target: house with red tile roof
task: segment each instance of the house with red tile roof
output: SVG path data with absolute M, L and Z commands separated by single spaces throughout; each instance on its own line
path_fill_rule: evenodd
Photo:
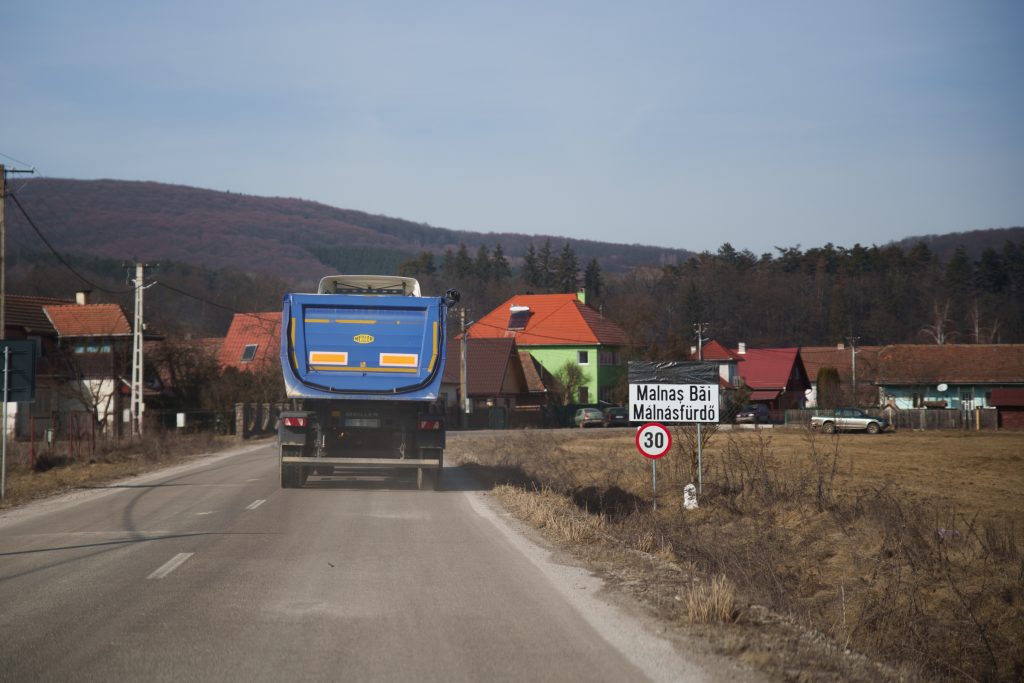
M 469 428 L 500 428 L 523 425 L 522 413 L 529 413 L 526 421 L 532 424 L 536 422 L 534 415 L 546 401 L 546 389 L 540 382 L 532 359 L 525 353 L 529 369 L 524 368 L 523 354 L 518 352 L 513 339 L 466 339 L 466 394 L 470 401 Z M 462 339 L 448 339 L 441 394 L 452 426 L 461 424 L 464 405 L 460 400 Z
M 1024 389 L 1024 344 L 945 344 L 941 345 L 892 345 L 881 347 L 878 352 L 877 367 L 868 380 L 878 388 L 880 405 L 887 405 L 891 401 L 896 408 L 941 408 L 966 410 L 993 407 L 992 392 L 997 389 Z
M 59 411 L 62 394 L 60 390 L 68 377 L 58 353 L 58 334 L 43 310 L 46 305 L 64 305 L 73 304 L 75 300 L 50 297 L 28 296 L 7 294 L 5 298 L 5 323 L 4 338 L 12 340 L 33 340 L 37 342 L 38 358 L 36 373 L 36 384 L 35 401 L 31 403 L 11 403 L 8 407 L 8 431 L 20 436 L 28 433 L 32 416 L 49 421 L 54 412 Z
M 750 391 L 749 401 L 753 403 L 764 403 L 774 410 L 780 410 L 804 407 L 805 393 L 811 386 L 798 348 L 779 348 L 753 349 L 740 345 L 735 351 L 743 359 L 739 366 L 739 374 L 742 381 Z
M 221 368 L 234 368 L 245 371 L 262 371 L 279 363 L 281 338 L 281 311 L 255 313 L 235 313 L 228 331 L 218 352 L 218 360 Z
M 720 387 L 724 389 L 737 387 L 740 382 L 738 365 L 745 359 L 738 353 L 730 350 L 716 340 L 710 340 L 699 349 L 695 347 L 691 347 L 691 354 L 694 360 L 710 361 L 718 363 L 719 367 Z
M 532 358 L 549 374 L 556 377 L 566 364 L 575 364 L 582 372 L 584 383 L 570 399 L 569 403 L 594 405 L 600 402 L 613 403 L 615 391 L 628 373 L 620 352 L 630 343 L 622 327 L 585 303 L 585 294 L 575 294 L 526 294 L 513 296 L 470 326 L 466 332 L 471 339 L 512 339 L 519 350 L 528 351 Z
M 132 342 L 132 327 L 122 308 L 116 304 L 90 304 L 85 293 L 80 293 L 78 303 L 45 305 L 42 310 L 57 335 L 59 349 L 65 361 L 63 369 L 67 374 L 65 385 L 68 394 L 62 399 L 61 412 L 90 412 L 102 428 L 111 432 L 120 426 L 119 416 L 128 402 L 126 395 L 130 365 Z

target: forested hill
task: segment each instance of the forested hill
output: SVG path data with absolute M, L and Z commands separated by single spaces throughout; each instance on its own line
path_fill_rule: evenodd
M 42 178 L 19 182 L 12 187 L 24 208 L 58 250 L 104 258 L 186 262 L 211 268 L 230 268 L 247 272 L 262 272 L 290 279 L 312 278 L 327 272 L 394 272 L 399 264 L 425 251 L 439 256 L 464 244 L 473 252 L 481 245 L 493 250 L 498 244 L 515 268 L 532 243 L 538 250 L 548 238 L 523 234 L 457 231 L 404 220 L 333 207 L 302 199 L 260 197 L 156 183 L 112 180 L 89 181 Z M 606 273 L 624 272 L 638 266 L 670 265 L 692 256 L 685 250 L 550 237 L 554 251 L 569 243 L 583 264 L 596 257 Z M 7 213 L 12 230 L 26 236 L 25 244 L 36 243 L 19 211 L 15 207 Z
M 986 249 L 999 249 L 1007 242 L 1024 242 L 1024 227 L 1010 227 L 1006 228 L 981 229 L 972 231 L 951 233 L 939 235 L 927 235 L 899 240 L 894 244 L 908 252 L 920 243 L 924 243 L 935 256 L 942 261 L 949 261 L 958 249 L 962 249 L 968 257 L 977 259 Z

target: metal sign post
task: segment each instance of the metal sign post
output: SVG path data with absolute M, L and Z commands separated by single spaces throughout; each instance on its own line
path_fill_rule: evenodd
M 639 452 L 646 457 L 652 460 L 653 510 L 657 509 L 656 500 L 657 460 L 665 455 L 672 449 L 672 437 L 670 431 L 663 425 L 652 421 L 642 426 L 637 430 L 636 439 L 636 445 Z
M 629 419 L 636 422 L 648 421 L 641 430 L 645 429 L 656 421 L 666 423 L 695 423 L 697 431 L 697 480 L 698 492 L 702 494 L 702 456 L 703 436 L 702 423 L 716 423 L 719 419 L 719 380 L 717 364 L 700 361 L 657 362 L 629 361 Z
M 3 349 L 3 369 L 2 450 L 0 450 L 0 500 L 4 499 L 6 488 L 6 458 L 8 427 L 8 402 L 33 402 L 35 398 L 36 368 L 38 351 L 36 342 L 29 340 L 0 340 L 0 345 Z
M 6 479 L 6 460 L 8 421 L 8 402 L 9 388 L 8 379 L 10 355 L 10 347 L 5 346 L 3 350 L 4 362 L 3 376 L 3 411 L 2 409 L 3 421 L 2 454 L 0 454 L 0 500 L 5 499 Z

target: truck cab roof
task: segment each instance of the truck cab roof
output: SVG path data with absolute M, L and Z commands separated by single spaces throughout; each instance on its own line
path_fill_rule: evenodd
M 321 279 L 318 288 L 318 294 L 351 294 L 374 295 L 409 296 L 417 297 L 421 296 L 420 286 L 416 278 L 382 275 L 331 275 Z

